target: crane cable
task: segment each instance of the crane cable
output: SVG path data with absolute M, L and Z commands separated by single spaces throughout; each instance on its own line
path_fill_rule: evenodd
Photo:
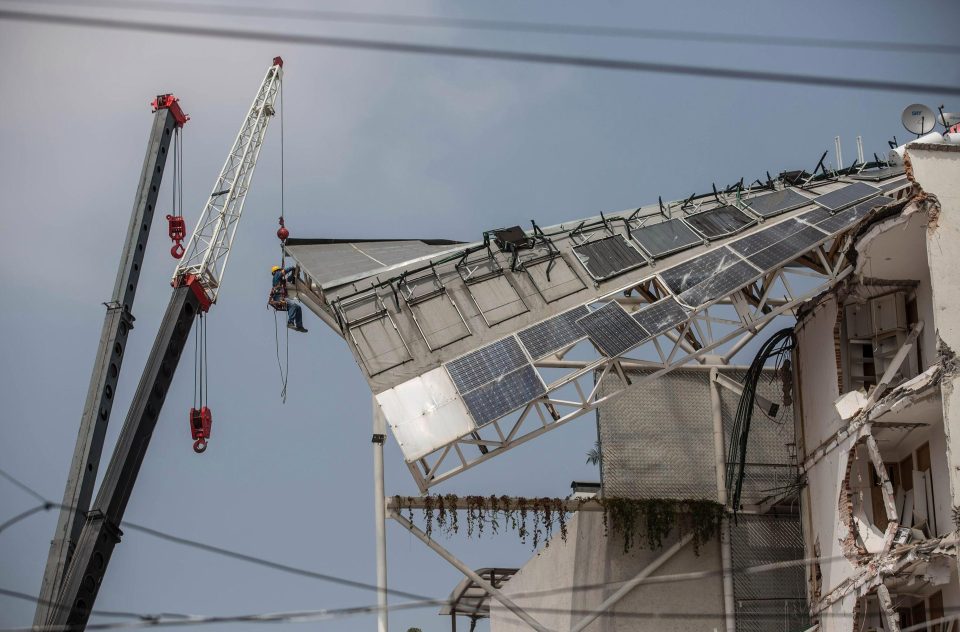
M 285 345 L 285 361 L 281 360 L 279 337 L 279 313 L 274 309 L 275 329 L 275 337 L 276 353 L 282 388 L 280 394 L 282 403 L 286 403 L 288 377 L 289 373 L 289 327 L 286 328 Z M 284 122 L 283 110 L 284 106 L 283 95 L 283 82 L 281 77 L 279 84 L 280 120 L 280 144 L 281 148 L 280 165 L 280 227 L 284 227 L 285 218 L 284 213 L 284 186 L 285 182 L 284 171 Z M 285 282 L 286 274 L 284 240 L 281 239 L 281 273 Z M 284 299 L 287 303 L 289 310 L 289 298 L 284 291 Z

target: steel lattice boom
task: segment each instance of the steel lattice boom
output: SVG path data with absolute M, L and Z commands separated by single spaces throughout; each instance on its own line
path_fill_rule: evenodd
M 276 57 L 273 64 L 267 72 L 229 154 L 187 246 L 186 255 L 174 273 L 174 282 L 191 274 L 199 280 L 211 302 L 216 302 L 226 265 L 249 187 L 269 122 L 275 113 L 274 104 L 279 91 L 283 72 L 281 57 Z

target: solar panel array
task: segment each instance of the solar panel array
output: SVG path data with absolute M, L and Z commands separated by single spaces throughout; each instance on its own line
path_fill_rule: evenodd
M 753 219 L 737 208 L 727 205 L 694 214 L 686 217 L 685 221 L 708 239 L 715 239 L 731 235 L 754 223 Z
M 576 321 L 590 312 L 585 306 L 580 306 L 536 324 L 519 332 L 518 337 L 532 358 L 538 359 L 563 348 L 585 336 L 585 332 Z
M 834 212 L 878 194 L 880 190 L 863 182 L 857 182 L 821 195 L 814 199 L 814 202 L 826 209 Z
M 695 233 L 689 226 L 680 219 L 675 218 L 661 222 L 641 227 L 631 231 L 632 238 L 653 258 L 659 258 L 702 243 L 702 238 Z
M 772 217 L 808 204 L 812 201 L 791 188 L 767 193 L 745 200 L 745 204 L 755 213 L 766 218 Z
M 646 260 L 639 251 L 630 245 L 622 235 L 617 234 L 605 238 L 585 243 L 574 247 L 573 251 L 594 280 L 603 280 L 608 279 L 645 264 Z
M 645 329 L 635 320 L 630 317 L 618 303 L 611 301 L 599 309 L 581 318 L 577 321 L 583 329 L 602 352 L 609 357 L 615 357 L 633 348 L 649 337 Z
M 616 357 L 687 321 L 692 310 L 730 294 L 765 273 L 793 259 L 867 215 L 872 209 L 895 202 L 889 197 L 873 197 L 880 191 L 861 182 L 815 198 L 819 206 L 794 218 L 782 221 L 658 273 L 672 294 L 629 315 L 620 304 L 612 300 L 592 312 L 583 304 L 450 362 L 445 365 L 470 414 L 479 425 L 487 424 L 547 394 L 545 383 L 526 355 L 536 360 L 571 345 L 587 335 L 607 357 Z M 641 255 L 619 235 L 575 247 L 591 274 L 611 276 L 645 263 Z M 653 253 L 669 253 L 674 244 L 679 250 L 701 242 L 691 239 L 682 220 L 669 221 L 632 231 L 639 245 Z M 747 200 L 760 216 L 772 216 L 802 206 L 799 193 L 780 191 Z M 722 219 L 717 223 L 709 219 L 705 225 L 740 230 L 744 225 L 735 220 L 726 225 Z M 730 210 L 714 209 L 719 216 L 729 217 Z M 670 228 L 650 230 L 667 224 Z M 685 221 L 705 215 L 701 212 Z M 811 201 L 803 197 L 803 205 Z

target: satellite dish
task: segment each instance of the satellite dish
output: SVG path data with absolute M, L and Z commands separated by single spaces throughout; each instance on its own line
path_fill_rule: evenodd
M 946 127 L 950 127 L 960 123 L 960 112 L 951 113 L 949 112 L 941 112 L 943 120 Z
M 920 104 L 913 104 L 906 107 L 903 112 L 901 118 L 904 127 L 910 132 L 919 136 L 933 131 L 936 124 L 937 118 L 933 111 L 927 106 Z

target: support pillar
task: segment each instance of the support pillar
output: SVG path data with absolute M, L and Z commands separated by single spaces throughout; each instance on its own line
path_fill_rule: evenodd
M 539 632 L 551 632 L 508 597 L 469 567 L 395 510 L 391 510 L 390 517 L 403 526 L 442 558 L 456 568 L 467 577 L 533 629 Z
M 378 619 L 378 632 L 388 632 L 386 539 L 385 528 L 386 516 L 385 503 L 384 464 L 383 450 L 385 439 L 385 420 L 375 400 L 373 400 L 373 433 L 372 437 L 374 469 L 374 493 L 376 544 L 376 562 Z
M 721 376 L 716 368 L 711 368 L 709 377 L 714 435 L 717 490 L 718 494 L 717 499 L 720 504 L 726 506 L 728 501 L 725 472 L 726 466 L 726 457 L 721 404 L 719 380 Z M 724 619 L 726 632 L 735 632 L 735 603 L 733 587 L 732 564 L 732 555 L 730 537 L 730 525 L 725 513 L 720 530 L 720 541 L 723 597 L 724 603 Z

